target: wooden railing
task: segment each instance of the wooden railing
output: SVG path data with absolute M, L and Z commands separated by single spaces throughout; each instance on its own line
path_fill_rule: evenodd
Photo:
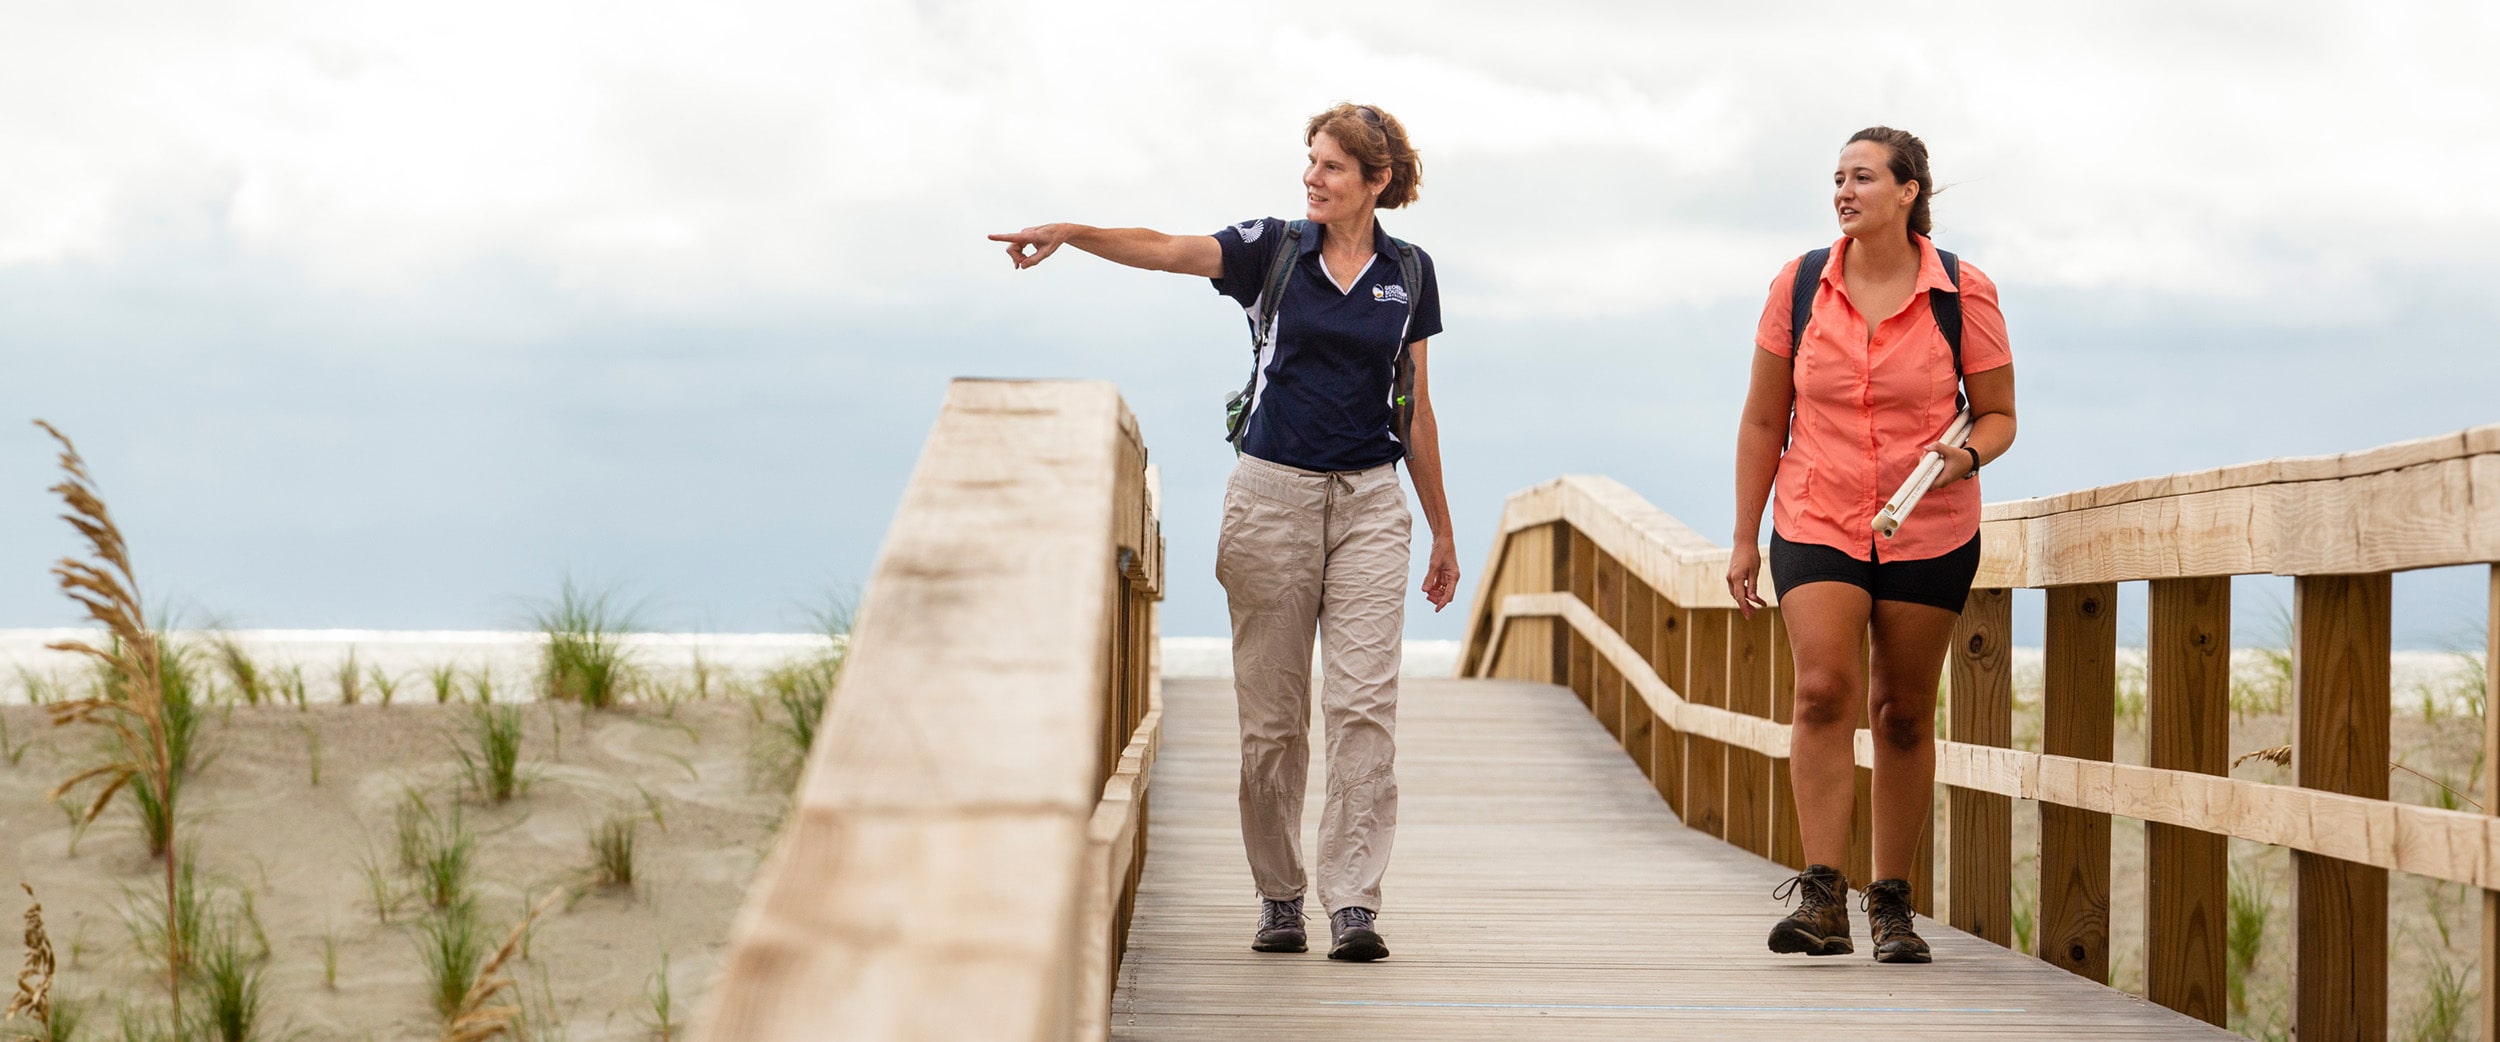
M 2500 561 L 2500 425 L 2339 456 L 2273 460 L 1986 507 L 1980 577 L 1956 631 L 1937 780 L 1947 787 L 1946 921 L 2002 945 L 2011 943 L 2013 799 L 2041 801 L 2036 955 L 2094 981 L 2109 982 L 2110 816 L 2147 821 L 2146 984 L 2152 1000 L 2218 1025 L 2226 1022 L 2226 849 L 2230 837 L 2290 848 L 2295 866 L 2296 1032 L 2302 1040 L 2386 1037 L 2389 869 L 2484 889 L 2483 1037 L 2500 1039 L 2492 997 L 2500 994 L 2500 823 L 2485 815 L 2389 802 L 2391 571 Z M 1688 825 L 1785 865 L 1802 866 L 1786 767 L 1793 669 L 1777 609 L 1742 618 L 1724 588 L 1728 553 L 1604 477 L 1565 477 L 1512 496 L 1469 622 L 1461 673 L 1565 683 L 1585 701 Z M 2293 787 L 2229 778 L 2230 576 L 2267 573 L 2295 577 Z M 2118 582 L 2147 581 L 2147 765 L 2113 764 Z M 2011 588 L 2047 590 L 2042 753 L 2012 751 Z M 1860 730 L 1857 831 L 1845 872 L 1860 883 L 1869 878 L 1867 775 L 1873 744 Z M 1933 829 L 1912 886 L 1918 909 L 1933 915 Z M 2500 714 L 2486 712 L 2486 761 L 2500 764 Z M 2500 566 L 2491 572 L 2492 648 L 2500 651 Z M 2500 670 L 2488 670 L 2487 705 L 2500 705 Z M 2500 809 L 2500 781 L 2490 781 L 2482 805 Z
M 1155 481 L 1133 417 L 1110 384 L 957 380 L 952 386 L 889 531 L 858 616 L 848 661 L 799 784 L 791 816 L 744 904 L 694 1038 L 721 1042 L 854 1039 L 1037 1042 L 1106 1038 L 1109 1000 L 1145 846 L 1145 786 L 1161 728 L 1155 614 L 1164 581 Z

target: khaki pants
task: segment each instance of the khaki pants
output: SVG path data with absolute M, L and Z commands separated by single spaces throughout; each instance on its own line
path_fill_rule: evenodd
M 1381 883 L 1394 839 L 1398 794 L 1393 768 L 1395 717 L 1411 522 L 1395 464 L 1339 475 L 1304 471 L 1243 456 L 1228 484 L 1217 554 L 1217 576 L 1228 593 L 1242 752 L 1239 798 L 1245 844 L 1257 889 L 1265 898 L 1287 900 L 1302 896 L 1307 883 L 1300 843 L 1309 750 L 1311 654 L 1315 627 L 1323 646 L 1322 708 L 1327 728 L 1327 795 L 1320 826 L 1319 899 L 1330 913 L 1351 906 L 1379 911 Z

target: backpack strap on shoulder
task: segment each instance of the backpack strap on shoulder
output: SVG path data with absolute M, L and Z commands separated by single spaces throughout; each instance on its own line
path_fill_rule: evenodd
M 1951 349 L 1957 381 L 1957 408 L 1966 407 L 1967 400 L 1960 387 L 1963 370 L 1962 360 L 1963 316 L 1959 294 L 1960 285 L 1958 259 L 1953 253 L 1939 249 L 1938 255 L 1953 286 L 1953 290 L 1931 289 L 1929 293 L 1931 316 Z
M 1401 283 L 1406 294 L 1407 318 L 1402 326 L 1397 347 L 1391 401 L 1395 415 L 1396 433 L 1402 449 L 1411 451 L 1414 383 L 1414 360 L 1408 348 L 1407 334 L 1412 328 L 1412 320 L 1423 290 L 1420 260 L 1415 246 L 1392 237 L 1397 252 Z
M 1831 251 L 1828 246 L 1810 251 L 1800 257 L 1792 282 L 1791 323 L 1789 334 L 1793 358 L 1801 345 L 1803 333 L 1811 318 L 1812 306 L 1821 275 L 1827 264 Z
M 1272 337 L 1282 297 L 1288 284 L 1293 265 L 1299 254 L 1299 241 L 1306 232 L 1309 222 L 1305 219 L 1294 219 L 1287 223 L 1284 237 L 1278 242 L 1263 280 L 1255 317 L 1251 323 L 1252 341 L 1252 369 L 1243 389 L 1230 397 L 1227 412 L 1227 441 L 1235 445 L 1237 453 L 1247 427 L 1248 418 L 1254 408 L 1260 366 Z

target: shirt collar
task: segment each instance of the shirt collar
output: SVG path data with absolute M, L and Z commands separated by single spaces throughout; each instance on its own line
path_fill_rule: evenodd
M 1944 267 L 1938 250 L 1928 237 L 1911 233 L 1919 246 L 1921 257 L 1918 277 L 1913 289 L 1913 294 L 1935 290 L 1954 292 L 1958 289 Z M 1821 275 L 1821 280 L 1843 287 L 1845 254 L 1852 239 L 1844 235 L 1832 245 L 1830 258 Z
M 1375 215 L 1373 241 L 1375 255 L 1395 257 L 1396 249 L 1394 240 L 1387 234 L 1383 225 Z M 1324 225 L 1314 224 L 1309 233 L 1302 236 L 1298 244 L 1299 253 L 1306 255 L 1320 250 L 1326 229 Z

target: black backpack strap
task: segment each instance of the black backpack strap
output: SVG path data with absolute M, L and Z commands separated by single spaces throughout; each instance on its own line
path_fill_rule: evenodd
M 1391 238 L 1397 250 L 1401 282 L 1406 295 L 1407 321 L 1402 327 L 1396 351 L 1395 372 L 1391 398 L 1397 425 L 1396 433 L 1403 450 L 1411 451 L 1412 443 L 1411 432 L 1414 407 L 1414 362 L 1405 333 L 1412 330 L 1412 320 L 1423 290 L 1420 260 L 1416 249 L 1408 242 Z
M 1309 223 L 1305 218 L 1288 221 L 1283 239 L 1279 241 L 1265 276 L 1252 325 L 1252 369 L 1243 389 L 1234 398 L 1235 407 L 1230 413 L 1226 440 L 1238 446 L 1246 431 L 1248 418 L 1254 408 L 1259 371 L 1266 348 L 1272 336 L 1282 297 L 1288 284 L 1293 265 L 1299 254 L 1299 240 L 1305 233 Z
M 1828 246 L 1810 251 L 1799 258 L 1792 284 L 1790 339 L 1793 357 L 1801 345 L 1803 333 L 1811 318 L 1812 306 L 1821 275 L 1827 264 L 1831 251 Z
M 1930 289 L 1929 294 L 1932 318 L 1951 349 L 1957 380 L 1957 411 L 1967 406 L 1967 399 L 1960 389 L 1960 382 L 1963 375 L 1962 358 L 1963 317 L 1959 293 L 1960 282 L 1957 257 L 1951 252 L 1938 250 L 1938 255 L 1954 288 L 1950 290 Z

